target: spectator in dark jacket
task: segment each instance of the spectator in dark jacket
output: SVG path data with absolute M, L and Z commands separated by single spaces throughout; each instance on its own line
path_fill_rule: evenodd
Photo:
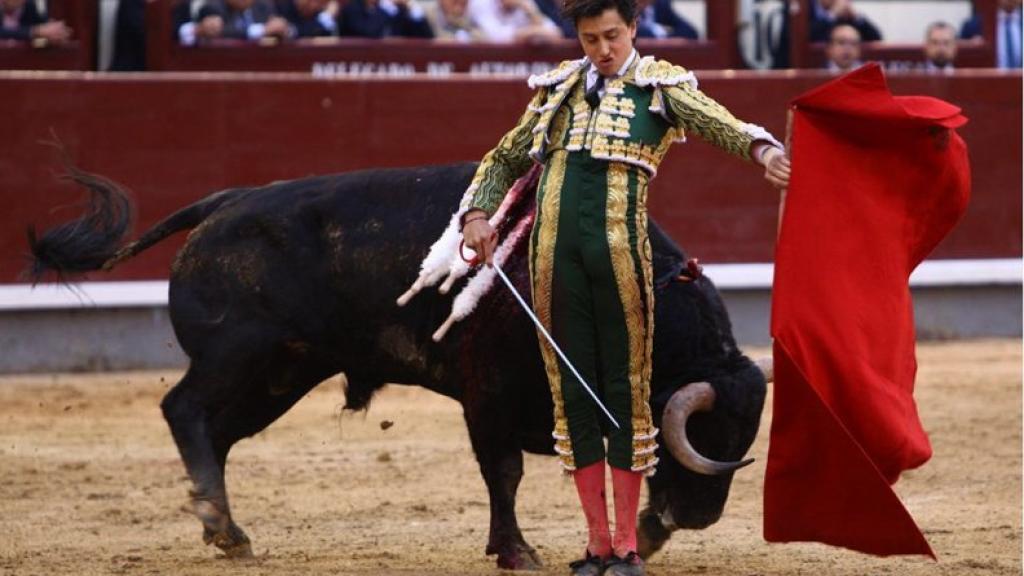
M 179 30 L 179 37 L 182 44 L 191 45 L 198 41 L 219 38 L 226 38 L 244 40 L 257 40 L 268 37 L 284 38 L 288 36 L 289 32 L 288 22 L 277 14 L 270 0 L 207 0 L 199 11 L 196 22 L 182 26 Z
M 69 40 L 71 36 L 71 29 L 65 25 L 63 21 L 49 21 L 45 14 L 38 11 L 34 0 L 0 0 L 0 39 L 10 39 L 27 41 L 37 39 L 42 39 L 52 43 L 63 43 Z
M 194 14 L 192 8 L 190 1 L 183 1 L 174 5 L 172 9 L 171 16 L 173 31 L 173 38 L 184 43 L 182 31 L 186 27 L 192 29 L 195 25 L 193 21 L 197 11 Z
M 288 22 L 290 26 L 290 36 L 294 38 L 329 36 L 338 36 L 337 15 L 337 4 L 327 0 L 287 0 L 281 4 L 281 14 Z
M 641 38 L 675 38 L 698 39 L 698 34 L 695 28 L 687 21 L 676 13 L 672 6 L 671 0 L 638 0 L 637 36 Z
M 535 0 L 535 4 L 540 11 L 545 16 L 559 28 L 565 38 L 577 39 L 577 35 L 573 22 L 562 17 L 562 13 L 564 2 L 563 0 Z
M 872 42 L 881 40 L 882 36 L 877 27 L 865 17 L 854 9 L 852 0 L 812 0 L 812 6 L 810 12 L 810 41 L 815 42 L 829 42 L 831 30 L 842 23 L 856 28 L 863 42 Z
M 342 10 L 339 19 L 339 30 L 341 35 L 371 38 L 381 38 L 390 36 L 432 38 L 433 34 L 423 9 L 413 0 L 349 0 Z
M 1022 0 L 999 0 L 997 4 L 998 8 L 997 15 L 995 47 L 996 57 L 996 66 L 1000 68 L 1020 68 L 1022 64 L 1022 51 L 1024 51 L 1024 34 L 1022 34 Z M 982 22 L 981 15 L 976 12 L 971 18 L 964 22 L 959 36 L 965 40 L 971 40 L 982 41 Z
M 145 0 L 120 0 L 118 4 L 115 27 L 113 56 L 110 71 L 140 71 L 145 70 L 145 50 L 146 46 L 145 27 Z

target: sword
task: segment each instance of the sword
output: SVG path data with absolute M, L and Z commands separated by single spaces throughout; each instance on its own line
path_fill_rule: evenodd
M 621 427 L 574 366 L 565 355 L 550 334 L 536 316 L 529 305 L 525 301 L 497 262 L 492 262 L 492 266 L 506 286 L 514 296 L 520 305 L 571 372 L 597 405 L 617 429 L 621 429 Z M 479 264 L 479 260 L 475 257 L 471 260 L 466 260 L 462 253 L 463 242 L 459 250 L 460 256 L 472 266 Z

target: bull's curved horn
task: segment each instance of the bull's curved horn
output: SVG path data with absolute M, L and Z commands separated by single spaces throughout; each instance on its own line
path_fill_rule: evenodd
M 708 382 L 697 382 L 684 386 L 672 395 L 663 412 L 662 422 L 664 441 L 669 451 L 678 462 L 691 471 L 707 475 L 719 475 L 733 471 L 748 465 L 754 461 L 752 458 L 736 462 L 720 462 L 704 457 L 693 448 L 687 437 L 686 424 L 691 413 L 698 411 L 709 411 L 713 408 L 716 397 L 714 390 Z

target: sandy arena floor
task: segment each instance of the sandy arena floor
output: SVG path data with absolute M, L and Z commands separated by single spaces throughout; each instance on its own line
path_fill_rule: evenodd
M 391 386 L 378 396 L 367 413 L 339 415 L 343 397 L 339 379 L 324 383 L 269 430 L 237 445 L 229 460 L 228 483 L 236 520 L 251 536 L 258 559 L 240 562 L 219 559 L 216 549 L 202 545 L 199 521 L 180 511 L 188 489 L 184 471 L 157 406 L 162 395 L 178 378 L 178 372 L 0 377 L 0 575 L 110 574 L 241 575 L 334 574 L 498 574 L 492 559 L 483 555 L 488 519 L 487 499 L 456 402 L 419 389 Z M 880 559 L 820 545 L 769 545 L 761 539 L 761 493 L 769 420 L 767 414 L 752 453 L 759 462 L 738 474 L 723 520 L 705 532 L 677 532 L 665 550 L 648 564 L 651 576 L 694 574 L 732 575 L 811 574 L 818 576 L 878 574 L 913 575 L 1021 574 L 1021 340 L 925 344 L 919 350 L 918 402 L 936 452 L 931 462 L 906 476 L 896 487 L 939 556 L 939 563 L 920 558 Z M 528 456 L 518 507 L 520 523 L 549 566 L 545 574 L 566 574 L 565 564 L 580 551 L 585 534 L 571 482 L 561 477 L 554 459 Z

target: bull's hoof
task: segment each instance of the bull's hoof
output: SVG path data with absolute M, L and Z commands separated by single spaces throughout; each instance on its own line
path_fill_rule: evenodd
M 238 526 L 231 522 L 226 530 L 218 533 L 212 533 L 204 530 L 204 541 L 208 544 L 213 544 L 224 553 L 224 557 L 230 559 L 246 559 L 254 557 L 249 538 Z
M 638 520 L 638 528 L 637 532 L 638 544 L 638 555 L 643 559 L 648 559 L 661 549 L 671 536 L 671 532 L 665 528 L 657 514 L 645 509 L 641 514 Z
M 222 546 L 215 541 L 215 543 L 221 550 L 224 554 L 225 558 L 232 559 L 249 559 L 254 558 L 250 542 L 246 542 L 238 544 L 228 545 Z
M 514 545 L 511 550 L 498 553 L 497 564 L 498 568 L 506 570 L 529 571 L 535 571 L 542 570 L 544 567 L 540 557 L 534 549 L 528 545 L 524 544 Z

